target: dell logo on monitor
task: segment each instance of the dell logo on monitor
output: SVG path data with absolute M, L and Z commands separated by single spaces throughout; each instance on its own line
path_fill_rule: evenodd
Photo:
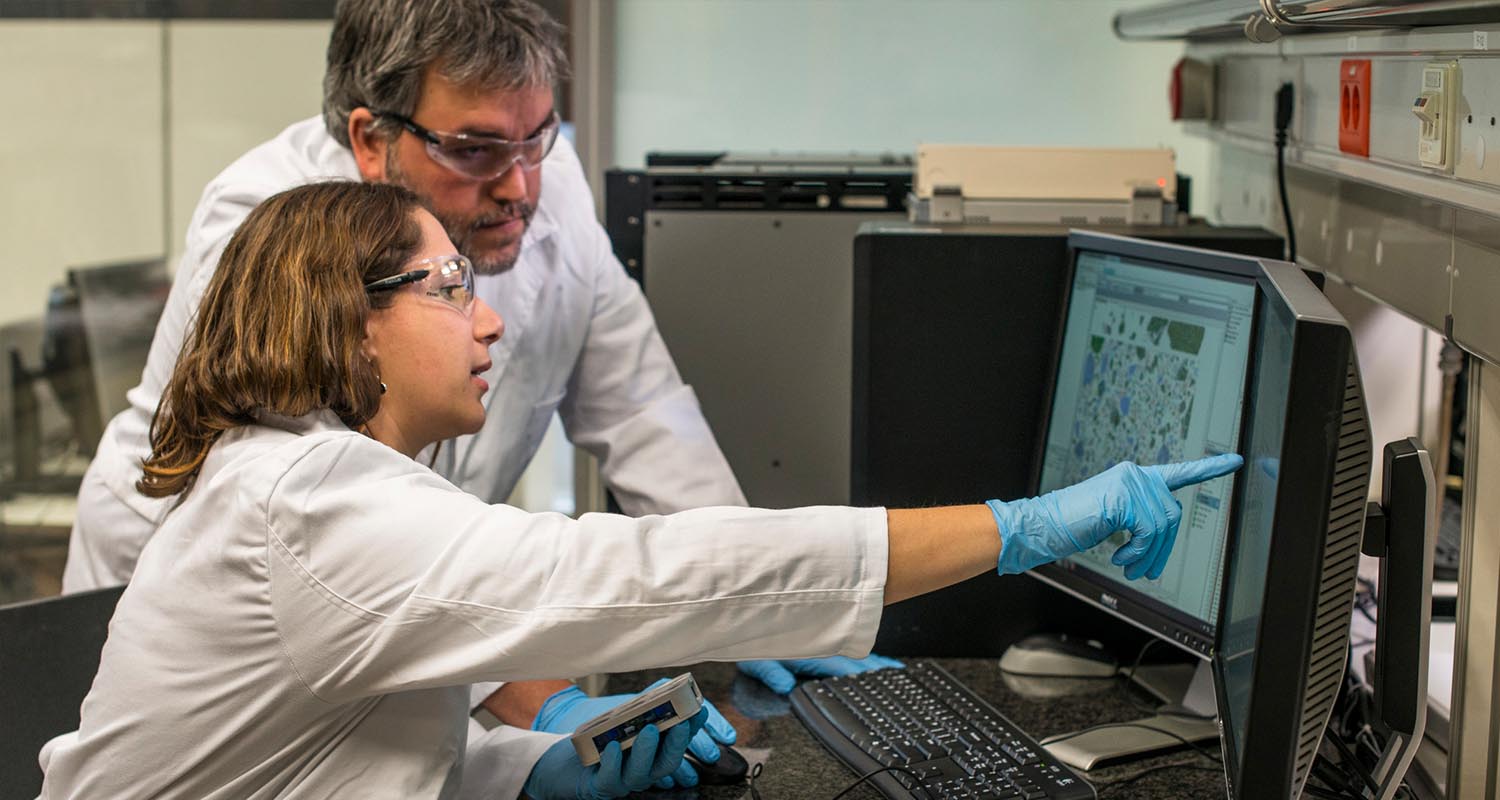
M 1107 593 L 1101 593 L 1099 597 L 1100 603 L 1113 610 L 1118 610 L 1118 599 Z

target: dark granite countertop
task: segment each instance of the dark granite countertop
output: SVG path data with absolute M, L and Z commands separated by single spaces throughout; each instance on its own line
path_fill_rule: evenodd
M 739 673 L 732 663 L 701 663 L 693 666 L 610 675 L 606 686 L 609 692 L 638 691 L 656 679 L 691 670 L 703 691 L 736 728 L 739 738 L 736 747 L 753 763 L 764 758 L 764 769 L 755 784 L 762 800 L 828 800 L 858 777 L 821 747 L 791 712 L 788 701 Z M 1127 721 L 1143 715 L 1130 704 L 1117 679 L 1074 681 L 1030 679 L 1041 683 L 1032 687 L 1008 686 L 994 659 L 931 659 L 953 674 L 1036 739 L 1105 722 Z M 1176 753 L 1093 770 L 1083 775 L 1095 786 L 1101 800 L 1148 798 L 1152 800 L 1196 800 L 1225 797 L 1223 770 L 1188 750 Z M 734 786 L 702 786 L 686 790 L 655 790 L 639 796 L 656 800 L 739 800 L 749 797 L 745 784 Z M 879 792 L 862 785 L 844 796 L 853 800 L 880 800 Z M 1038 699 L 1031 690 L 1071 691 L 1066 696 Z M 1164 765 L 1175 766 L 1142 774 L 1145 770 Z M 1205 748 L 1217 754 L 1216 742 Z

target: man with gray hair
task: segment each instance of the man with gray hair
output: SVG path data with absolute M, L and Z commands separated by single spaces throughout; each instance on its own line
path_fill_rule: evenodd
M 506 332 L 492 350 L 486 422 L 480 432 L 440 446 L 432 467 L 454 483 L 489 502 L 506 501 L 557 411 L 570 440 L 599 458 L 603 477 L 627 514 L 656 514 L 703 506 L 744 505 L 746 500 L 710 431 L 691 389 L 681 381 L 642 295 L 613 255 L 573 147 L 560 138 L 553 91 L 568 69 L 561 28 L 529 0 L 340 0 L 328 51 L 323 115 L 293 125 L 230 165 L 206 187 L 189 225 L 185 251 L 140 384 L 127 395 L 131 406 L 110 423 L 82 486 L 64 579 L 65 592 L 124 583 L 169 505 L 136 492 L 142 459 L 148 455 L 150 422 L 208 281 L 231 234 L 254 206 L 277 191 L 324 178 L 352 178 L 401 184 L 417 193 L 480 273 L 475 289 L 502 317 Z M 629 697 L 589 698 L 567 681 L 532 681 L 477 688 L 476 696 L 506 725 L 472 741 L 505 753 L 485 782 L 511 796 L 555 737 L 526 730 L 562 733 Z M 875 656 L 863 661 L 753 662 L 743 667 L 781 692 L 790 691 L 793 673 L 834 674 L 895 664 Z M 715 712 L 709 727 L 692 742 L 694 756 L 711 763 L 735 731 Z M 697 783 L 696 773 L 685 763 L 663 785 Z

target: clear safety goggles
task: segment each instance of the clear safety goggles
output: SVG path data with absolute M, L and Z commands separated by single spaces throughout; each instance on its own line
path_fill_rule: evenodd
M 475 284 L 474 269 L 469 259 L 461 255 L 455 254 L 425 259 L 414 264 L 416 268 L 368 283 L 364 288 L 367 293 L 394 291 L 404 286 L 413 286 L 422 294 L 438 299 L 467 315 L 471 313 L 475 298 Z
M 554 145 L 560 128 L 560 119 L 554 111 L 546 123 L 534 136 L 522 141 L 512 141 L 500 138 L 480 135 L 434 131 L 424 128 L 405 116 L 389 112 L 375 111 L 375 115 L 386 117 L 400 123 L 404 129 L 422 139 L 426 144 L 426 151 L 433 161 L 467 177 L 482 181 L 491 180 L 502 175 L 517 163 L 527 170 L 533 170 L 539 167 Z

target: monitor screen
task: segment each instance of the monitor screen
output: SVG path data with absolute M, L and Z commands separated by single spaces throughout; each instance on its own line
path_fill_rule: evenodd
M 1251 261 L 1205 264 L 1188 257 L 1203 252 L 1156 245 L 1157 260 L 1086 249 L 1077 250 L 1038 485 L 1041 493 L 1077 483 L 1124 460 L 1148 466 L 1238 450 L 1256 292 Z M 1231 480 L 1216 480 L 1178 491 L 1184 517 L 1171 559 L 1160 578 L 1129 581 L 1108 559 L 1128 535 L 1117 532 L 1115 541 L 1041 570 L 1039 574 L 1205 657 L 1215 634 L 1232 487 Z

